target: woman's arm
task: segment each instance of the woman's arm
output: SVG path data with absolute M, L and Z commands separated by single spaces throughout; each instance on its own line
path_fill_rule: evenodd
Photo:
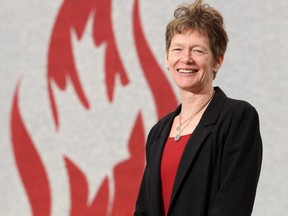
M 220 175 L 220 188 L 214 200 L 212 207 L 209 212 L 209 216 L 250 216 L 252 211 L 259 177 L 262 159 L 262 143 L 259 128 L 259 123 L 258 114 L 254 108 L 250 105 L 234 114 L 230 124 L 226 140 L 223 149 L 223 154 Z

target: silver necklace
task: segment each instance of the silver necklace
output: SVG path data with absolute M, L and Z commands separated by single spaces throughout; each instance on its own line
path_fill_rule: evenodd
M 181 124 L 175 129 L 179 132 L 178 133 L 174 138 L 174 142 L 175 140 L 176 142 L 180 140 L 181 136 L 181 133 L 192 120 L 196 115 L 199 111 L 200 113 L 200 110 L 195 113 L 190 117 L 187 119 L 189 120 L 185 126 L 181 129 Z
M 187 119 L 183 122 L 181 124 L 182 117 L 181 116 L 181 112 L 179 115 L 179 124 L 176 128 L 177 132 L 178 131 L 180 130 L 182 125 L 184 124 L 193 117 L 195 113 L 193 114 Z
M 187 126 L 198 113 L 211 101 L 213 97 L 215 92 L 213 92 L 212 96 L 210 98 L 199 110 L 194 113 L 187 119 L 183 122 L 181 124 L 181 112 L 179 115 L 179 124 L 176 128 L 177 133 L 178 132 L 174 138 L 175 143 L 176 142 L 179 141 L 181 137 L 181 133 Z M 181 126 L 186 123 L 184 122 L 187 122 L 185 126 L 181 129 Z

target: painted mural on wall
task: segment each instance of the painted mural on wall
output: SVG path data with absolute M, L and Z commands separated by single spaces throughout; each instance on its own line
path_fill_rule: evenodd
M 11 109 L 10 123 L 12 147 L 17 169 L 33 216 L 66 215 L 60 213 L 68 211 L 70 216 L 92 215 L 111 216 L 132 215 L 145 162 L 145 143 L 147 131 L 146 121 L 155 122 L 177 106 L 177 100 L 164 73 L 152 52 L 143 29 L 138 0 L 134 1 L 130 16 L 131 29 L 127 29 L 127 33 L 132 37 L 133 50 L 119 44 L 122 36 L 118 34 L 114 23 L 112 1 L 94 0 L 87 0 L 79 2 L 74 0 L 64 0 L 58 12 L 50 37 L 50 41 L 47 45 L 47 55 L 45 60 L 46 80 L 41 89 L 34 89 L 42 92 L 48 102 L 46 107 L 37 113 L 44 113 L 34 117 L 35 121 L 25 117 L 27 111 L 25 103 L 21 103 L 21 91 L 26 91 L 22 84 L 23 77 L 18 80 Z M 32 105 L 35 109 L 43 107 L 37 98 L 30 98 Z M 137 63 L 130 58 L 130 52 L 135 53 Z M 44 133 L 40 128 L 50 128 Z M 31 89 L 37 80 L 32 80 Z M 138 70 L 130 69 L 136 65 Z M 156 118 L 149 120 L 149 115 Z M 44 114 L 50 118 L 43 118 Z

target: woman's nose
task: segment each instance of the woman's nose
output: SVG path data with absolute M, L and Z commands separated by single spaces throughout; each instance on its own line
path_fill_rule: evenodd
M 181 58 L 184 63 L 190 63 L 194 62 L 193 58 L 192 51 L 188 50 L 184 50 L 186 51 L 183 51 L 182 56 L 182 58 Z

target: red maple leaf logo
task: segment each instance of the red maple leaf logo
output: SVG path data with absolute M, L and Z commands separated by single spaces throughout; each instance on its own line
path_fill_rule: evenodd
M 55 86 L 62 91 L 66 90 L 68 81 L 71 83 L 82 106 L 88 111 L 91 107 L 91 102 L 84 89 L 79 77 L 72 44 L 71 29 L 75 31 L 78 41 L 82 40 L 88 20 L 93 13 L 93 32 L 92 36 L 95 48 L 105 44 L 105 83 L 108 101 L 113 104 L 115 100 L 115 80 L 119 76 L 122 86 L 129 85 L 130 81 L 117 48 L 111 17 L 112 11 L 111 0 L 85 0 L 80 2 L 75 0 L 65 0 L 62 5 L 57 16 L 49 45 L 47 71 L 47 80 L 50 106 L 56 131 L 61 129 L 61 122 L 59 116 L 59 108 L 55 98 Z M 112 185 L 109 176 L 105 177 L 93 199 L 88 200 L 89 188 L 85 174 L 77 163 L 67 155 L 63 156 L 63 160 L 66 166 L 69 181 L 70 195 L 70 216 L 93 215 L 110 216 L 133 215 L 134 206 L 145 163 L 145 139 L 144 118 L 141 110 L 139 110 L 127 144 L 129 158 L 115 165 L 113 169 L 114 181 Z M 51 208 L 53 202 L 51 194 L 51 185 L 49 181 L 49 175 L 41 158 L 41 154 L 37 150 L 21 116 L 19 105 L 19 89 L 17 86 L 13 104 L 11 119 L 11 130 L 13 147 L 17 166 L 30 202 L 31 208 L 34 216 L 50 216 Z M 138 0 L 135 0 L 133 10 L 133 33 L 135 40 L 135 45 L 143 74 L 151 91 L 157 114 L 157 119 L 159 119 L 174 108 L 178 102 L 162 70 L 156 61 L 145 38 L 142 28 L 138 5 Z M 165 91 L 165 97 L 162 96 Z

